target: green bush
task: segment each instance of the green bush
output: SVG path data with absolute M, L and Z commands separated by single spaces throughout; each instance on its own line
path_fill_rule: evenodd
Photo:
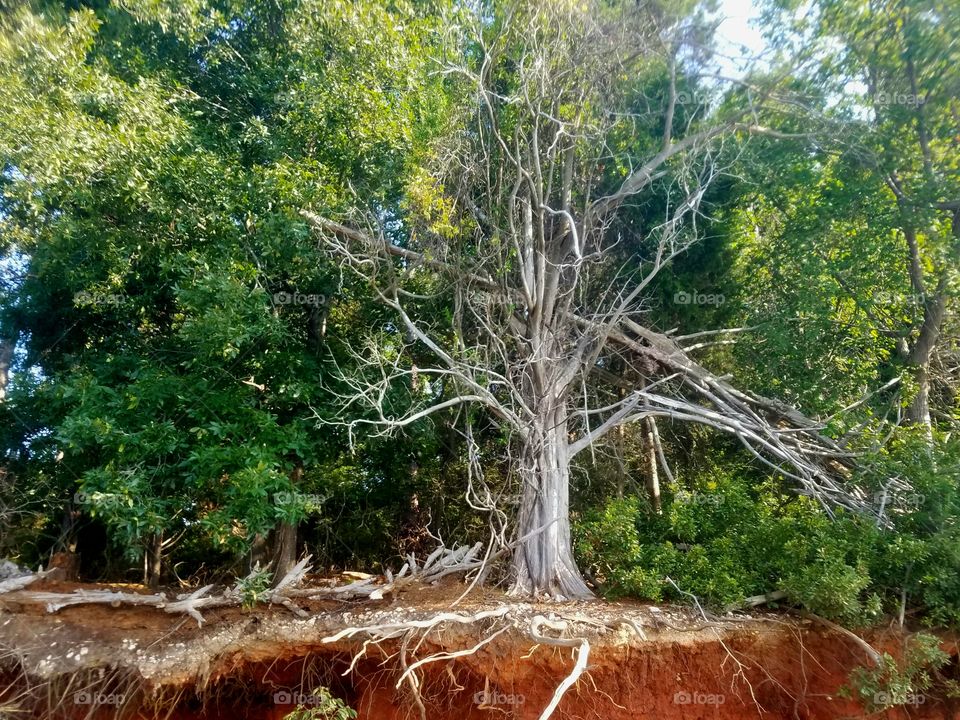
M 919 633 L 909 639 L 904 648 L 902 656 L 898 661 L 889 654 L 884 652 L 877 666 L 856 668 L 850 675 L 851 685 L 841 689 L 841 694 L 849 697 L 856 696 L 868 711 L 874 712 L 901 705 L 923 703 L 923 693 L 932 687 L 938 670 L 949 661 L 949 655 L 941 649 L 939 639 L 929 634 Z M 955 688 L 948 682 L 946 687 L 948 695 L 955 695 Z
M 870 567 L 876 563 L 884 535 L 865 520 L 840 513 L 832 521 L 813 500 L 786 492 L 771 483 L 756 484 L 713 467 L 707 476 L 693 482 L 691 490 L 670 489 L 664 494 L 661 514 L 654 513 L 645 499 L 637 498 L 616 499 L 584 515 L 575 527 L 576 548 L 582 565 L 607 597 L 629 595 L 657 601 L 685 599 L 665 578 L 670 577 L 682 591 L 692 593 L 715 609 L 773 590 L 785 590 L 790 600 L 826 617 L 853 625 L 875 618 L 880 609 L 880 599 L 871 589 Z
M 757 480 L 744 469 L 726 465 L 703 466 L 685 488 L 665 487 L 660 514 L 654 512 L 644 497 L 615 499 L 582 514 L 575 524 L 575 543 L 581 565 L 606 596 L 633 596 L 657 601 L 685 599 L 664 579 L 668 577 L 715 609 L 773 590 L 784 590 L 789 602 L 846 625 L 862 625 L 877 620 L 883 611 L 896 614 L 908 610 L 929 625 L 960 626 L 960 443 L 941 442 L 932 453 L 924 438 L 905 428 L 883 451 L 868 459 L 857 481 L 870 492 L 881 494 L 892 478 L 909 479 L 911 491 L 891 493 L 884 502 L 889 525 L 879 528 L 875 518 L 836 510 L 831 518 L 814 499 L 802 497 L 769 480 Z
M 285 716 L 284 720 L 351 720 L 357 717 L 357 712 L 351 708 L 342 700 L 332 695 L 326 687 L 320 687 L 313 690 L 306 704 L 302 703 L 290 713 Z

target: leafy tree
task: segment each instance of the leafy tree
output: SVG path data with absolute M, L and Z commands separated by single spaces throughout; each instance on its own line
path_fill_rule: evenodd
M 793 21 L 794 3 L 777 4 L 782 13 L 771 15 L 770 26 L 784 29 L 772 34 L 780 47 L 794 55 L 805 53 L 813 57 L 812 70 L 799 79 L 808 94 L 807 117 L 816 116 L 806 152 L 782 165 L 782 152 L 773 151 L 780 173 L 759 172 L 771 180 L 743 206 L 741 231 L 745 275 L 757 279 L 765 288 L 754 295 L 759 317 L 774 320 L 778 330 L 767 337 L 770 360 L 798 337 L 806 352 L 781 355 L 824 373 L 810 385 L 820 394 L 824 385 L 838 387 L 862 393 L 878 375 L 879 385 L 904 372 L 904 420 L 931 428 L 934 420 L 949 422 L 956 418 L 955 336 L 950 319 L 956 293 L 956 271 L 960 240 L 960 189 L 957 178 L 956 125 L 957 52 L 950 27 L 957 19 L 955 3 L 921 2 L 817 2 Z M 810 361 L 824 345 L 831 348 L 820 363 Z M 828 393 L 820 397 L 826 407 L 834 397 Z
M 315 414 L 325 415 L 327 370 L 377 314 L 325 258 L 296 212 L 305 202 L 329 209 L 348 207 L 354 195 L 395 203 L 408 158 L 443 107 L 424 88 L 423 62 L 431 24 L 430 14 L 410 5 L 386 9 L 378 3 L 197 3 L 110 3 L 66 11 L 51 4 L 23 8 L 5 17 L 0 45 L 0 152 L 4 160 L 3 232 L 28 267 L 21 282 L 11 290 L 3 325 L 23 346 L 22 372 L 34 372 L 39 381 L 5 403 L 22 430 L 8 447 L 48 432 L 61 456 L 56 466 L 85 511 L 106 521 L 120 545 L 133 555 L 145 548 L 147 577 L 157 582 L 162 551 L 183 534 L 202 534 L 237 553 L 273 527 L 275 571 L 282 574 L 295 557 L 297 527 L 324 481 L 309 469 L 340 454 L 336 431 L 316 428 Z M 55 410 L 23 417 L 20 409 L 37 409 L 36 396 Z

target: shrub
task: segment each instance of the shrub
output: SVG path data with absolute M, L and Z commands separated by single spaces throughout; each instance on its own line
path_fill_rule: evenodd
M 606 596 L 633 596 L 657 601 L 684 599 L 664 578 L 671 577 L 683 591 L 695 594 L 710 607 L 721 608 L 749 596 L 784 589 L 790 600 L 826 617 L 852 625 L 874 619 L 880 610 L 880 598 L 872 589 L 870 570 L 881 551 L 882 533 L 864 520 L 839 513 L 832 521 L 813 500 L 784 492 L 771 482 L 752 486 L 748 480 L 716 469 L 691 483 L 691 490 L 668 489 L 662 500 L 662 514 L 656 514 L 642 498 L 617 499 L 586 513 L 575 526 L 576 548 L 581 564 Z
M 326 687 L 315 688 L 308 698 L 309 702 L 300 704 L 297 708 L 285 716 L 283 720 L 352 720 L 357 717 L 357 712 L 351 708 L 342 700 L 332 695 Z
M 924 702 L 923 693 L 932 687 L 936 671 L 948 662 L 950 656 L 941 649 L 937 638 L 929 634 L 919 633 L 908 640 L 899 662 L 888 653 L 882 655 L 878 666 L 856 668 L 850 675 L 851 685 L 841 689 L 841 693 L 848 697 L 855 695 L 869 712 L 880 711 L 893 706 L 913 704 L 918 705 Z M 954 693 L 948 688 L 949 695 Z

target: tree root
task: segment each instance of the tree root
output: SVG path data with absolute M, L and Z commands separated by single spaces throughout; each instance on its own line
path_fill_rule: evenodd
M 529 617 L 521 613 L 523 606 L 505 605 L 498 608 L 470 614 L 450 612 L 442 612 L 423 619 L 349 627 L 321 640 L 325 643 L 335 643 L 365 635 L 362 647 L 353 657 L 344 675 L 354 672 L 358 662 L 371 646 L 381 647 L 385 641 L 399 641 L 398 658 L 402 672 L 395 682 L 395 687 L 407 686 L 421 717 L 426 718 L 426 710 L 421 694 L 422 681 L 417 673 L 428 664 L 446 662 L 474 655 L 506 632 L 516 630 L 534 642 L 536 647 L 541 645 L 575 649 L 574 667 L 557 687 L 550 701 L 539 716 L 539 720 L 547 720 L 554 714 L 567 691 L 576 684 L 587 669 L 591 646 L 587 637 L 566 637 L 571 622 L 593 625 L 606 631 L 627 624 L 642 640 L 647 638 L 640 625 L 635 619 L 624 617 L 601 621 L 579 616 L 564 618 L 539 614 Z M 472 646 L 457 650 L 444 650 L 414 660 L 414 654 L 432 632 L 450 624 L 463 625 L 477 624 L 486 621 L 493 621 L 487 633 Z

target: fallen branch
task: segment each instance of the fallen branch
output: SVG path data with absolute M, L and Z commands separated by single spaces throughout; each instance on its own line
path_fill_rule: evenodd
M 484 560 L 478 557 L 483 545 L 479 543 L 472 546 L 446 547 L 440 545 L 420 566 L 412 556 L 396 576 L 387 570 L 385 583 L 381 583 L 379 578 L 370 576 L 339 587 L 323 588 L 298 588 L 311 568 L 311 556 L 305 557 L 280 580 L 265 600 L 270 603 L 284 606 L 297 616 L 304 617 L 309 615 L 297 605 L 295 600 L 337 599 L 342 600 L 359 598 L 378 600 L 414 582 L 434 583 L 451 574 L 468 572 L 482 566 Z M 200 610 L 216 607 L 239 606 L 245 601 L 244 585 L 259 571 L 255 571 L 221 594 L 211 595 L 214 585 L 208 585 L 172 600 L 162 593 L 154 594 L 125 593 L 106 590 L 77 590 L 72 593 L 26 592 L 20 597 L 26 601 L 46 604 L 48 612 L 54 613 L 65 607 L 88 604 L 151 606 L 172 614 L 186 613 L 201 625 L 204 621 Z M 13 578 L 0 582 L 0 594 L 21 590 L 36 580 L 45 577 L 45 572 Z
M 776 590 L 763 594 L 748 597 L 739 602 L 730 604 L 725 607 L 726 612 L 751 608 L 785 599 L 788 593 L 780 590 Z
M 0 582 L 0 594 L 21 590 L 34 582 L 49 575 L 51 571 L 47 570 L 32 574 L 24 575 L 7 579 Z

